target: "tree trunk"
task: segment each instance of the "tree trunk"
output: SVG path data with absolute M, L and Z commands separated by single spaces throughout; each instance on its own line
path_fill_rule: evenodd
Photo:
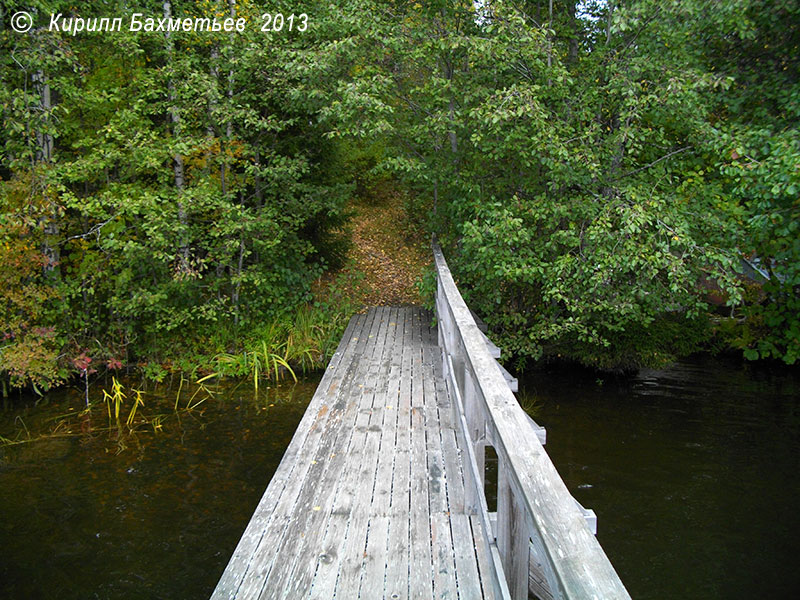
M 216 101 L 213 95 L 209 99 L 207 109 L 207 114 L 208 122 L 206 127 L 208 148 L 206 151 L 206 172 L 210 177 L 212 165 L 212 142 L 216 135 L 215 123 L 216 107 Z M 210 63 L 210 74 L 214 82 L 217 82 L 219 78 L 219 70 L 218 66 L 220 57 L 218 45 L 215 43 L 211 50 Z
M 576 16 L 576 4 L 573 2 L 568 2 L 568 10 L 570 26 L 570 34 L 568 56 L 568 64 L 575 64 L 578 58 L 579 42 L 580 24 Z
M 239 245 L 239 252 L 237 268 L 237 280 L 234 287 L 232 295 L 232 302 L 234 310 L 234 325 L 238 327 L 240 319 L 239 302 L 241 286 L 241 280 L 243 269 L 244 256 L 245 248 L 243 239 L 240 234 Z
M 549 0 L 548 19 L 547 49 L 547 59 L 548 75 L 547 84 L 549 87 L 552 83 L 550 75 L 551 74 L 553 46 L 551 30 L 553 26 L 553 0 Z
M 231 114 L 233 91 L 234 71 L 231 66 L 228 73 L 228 77 L 226 94 L 228 99 L 228 104 L 226 112 L 227 118 L 225 136 L 225 141 L 228 142 L 232 139 L 233 129 Z M 227 165 L 228 161 L 221 143 L 222 159 L 221 170 L 220 174 L 221 180 L 221 192 L 224 197 L 227 193 L 227 184 L 226 179 Z M 235 19 L 236 15 L 236 7 L 235 0 L 228 0 L 230 18 Z M 230 38 L 232 43 L 234 34 L 231 32 Z M 230 60 L 232 53 L 229 49 L 228 56 Z
M 48 116 L 52 109 L 51 94 L 51 90 L 43 71 L 39 70 L 32 77 L 35 88 L 39 95 L 39 102 L 45 122 L 49 121 Z M 38 144 L 37 155 L 37 162 L 51 162 L 53 154 L 53 139 L 51 134 L 46 131 L 38 130 L 36 134 Z
M 257 206 L 259 210 L 263 207 L 263 194 L 261 177 L 260 172 L 261 165 L 260 160 L 260 153 L 257 145 L 254 150 L 255 173 L 254 180 L 255 196 L 257 200 Z
M 455 101 L 452 95 L 452 88 L 448 102 L 448 117 L 451 127 L 448 133 L 450 144 L 454 162 L 458 162 L 457 154 L 458 148 L 457 135 L 455 129 Z M 442 59 L 441 67 L 444 78 L 452 84 L 454 73 L 454 66 L 449 58 Z M 443 18 L 443 23 L 447 21 L 445 11 L 443 8 L 441 14 Z
M 37 145 L 35 163 L 51 163 L 53 158 L 54 144 L 53 137 L 47 130 L 49 123 L 49 116 L 52 109 L 51 92 L 46 76 L 42 70 L 38 70 L 32 77 L 35 88 L 39 96 L 39 105 L 43 116 L 42 125 L 36 132 Z M 51 240 L 59 234 L 59 224 L 54 210 L 52 214 L 43 216 L 39 219 L 39 223 L 43 230 L 42 251 L 47 260 L 44 266 L 44 273 L 53 273 L 60 260 L 60 252 L 58 246 L 51 244 Z M 45 208 L 45 212 L 49 211 L 49 208 Z
M 186 274 L 189 270 L 189 250 L 187 238 L 188 219 L 183 196 L 183 192 L 185 185 L 184 162 L 181 154 L 176 152 L 173 156 L 174 185 L 178 195 L 178 218 L 182 231 L 179 252 L 179 271 Z M 173 139 L 177 141 L 181 136 L 181 130 L 180 113 L 177 104 L 173 72 L 174 54 L 174 47 L 169 30 L 165 32 L 169 78 L 168 83 L 168 97 L 170 105 L 170 121 L 172 125 L 172 131 Z M 165 19 L 171 19 L 171 0 L 165 0 L 163 4 L 163 14 Z

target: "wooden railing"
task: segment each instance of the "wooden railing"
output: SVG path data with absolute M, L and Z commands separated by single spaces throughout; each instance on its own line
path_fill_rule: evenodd
M 586 514 L 570 494 L 540 442 L 543 433 L 519 406 L 475 321 L 458 290 L 439 246 L 434 240 L 433 249 L 437 274 L 436 308 L 439 340 L 443 355 L 444 376 L 456 407 L 464 469 L 468 508 L 480 515 L 496 576 L 494 581 L 496 598 L 527 599 L 529 589 L 540 598 L 583 600 L 592 599 L 604 600 L 631 598 L 587 523 Z M 493 447 L 498 459 L 497 513 L 489 513 L 485 491 L 485 452 L 487 446 Z

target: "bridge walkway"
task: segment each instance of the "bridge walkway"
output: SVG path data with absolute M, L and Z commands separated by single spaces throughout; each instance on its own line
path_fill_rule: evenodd
M 457 599 L 494 598 L 491 560 L 481 522 L 465 501 L 464 465 L 456 440 L 457 423 L 442 372 L 442 358 L 429 313 L 416 307 L 378 307 L 353 318 L 282 460 L 241 539 L 213 595 L 212 599 L 382 598 L 392 600 L 443 598 Z

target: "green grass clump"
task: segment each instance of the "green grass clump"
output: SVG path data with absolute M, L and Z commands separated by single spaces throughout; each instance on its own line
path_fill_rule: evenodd
M 275 320 L 256 328 L 245 340 L 241 351 L 217 353 L 212 360 L 211 373 L 199 379 L 198 384 L 213 378 L 230 377 L 245 377 L 252 378 L 254 386 L 258 391 L 259 381 L 264 380 L 278 382 L 288 377 L 297 382 L 297 371 L 304 373 L 323 368 L 334 350 L 350 316 L 339 310 L 334 311 L 321 304 L 304 304 L 295 313 Z

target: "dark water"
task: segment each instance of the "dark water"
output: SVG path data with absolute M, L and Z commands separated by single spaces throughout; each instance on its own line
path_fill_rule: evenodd
M 536 402 L 535 419 L 548 428 L 548 451 L 573 494 L 599 515 L 599 539 L 635 599 L 776 599 L 800 597 L 800 509 L 800 378 L 795 371 L 765 369 L 714 359 L 696 359 L 663 371 L 642 373 L 631 379 L 604 379 L 570 370 L 536 373 L 523 383 L 522 404 Z M 78 416 L 85 404 L 78 390 L 52 395 L 45 404 L 0 413 L 0 435 L 7 438 L 53 430 L 57 435 L 39 441 L 0 448 L 0 599 L 189 599 L 209 597 L 313 393 L 318 379 L 310 378 L 300 384 L 263 390 L 256 399 L 252 387 L 226 388 L 190 412 L 173 413 L 175 391 L 155 390 L 145 396 L 146 421 L 131 435 L 101 430 L 108 422 L 105 406 L 98 403 L 90 418 Z M 181 405 L 192 395 L 184 390 Z
M 140 425 L 134 435 L 99 430 L 109 424 L 105 405 L 98 405 L 90 418 L 76 416 L 86 405 L 78 390 L 50 395 L 47 404 L 0 413 L 0 434 L 6 438 L 55 430 L 57 434 L 84 431 L 79 436 L 56 437 L 0 448 L 0 599 L 179 599 L 208 598 L 299 422 L 319 380 L 313 377 L 296 385 L 261 390 L 257 399 L 251 386 L 225 389 L 193 410 L 174 414 L 175 389 L 145 394 L 145 407 L 138 410 L 151 422 Z M 184 389 L 181 405 L 192 395 Z
M 598 381 L 597 376 L 564 370 L 535 374 L 521 384 L 523 403 L 536 402 L 535 419 L 547 429 L 547 450 L 575 498 L 598 514 L 598 538 L 634 599 L 794 599 L 800 597 L 800 383 L 797 370 L 759 368 L 719 359 L 699 358 L 682 362 L 667 370 L 643 372 L 631 379 Z

